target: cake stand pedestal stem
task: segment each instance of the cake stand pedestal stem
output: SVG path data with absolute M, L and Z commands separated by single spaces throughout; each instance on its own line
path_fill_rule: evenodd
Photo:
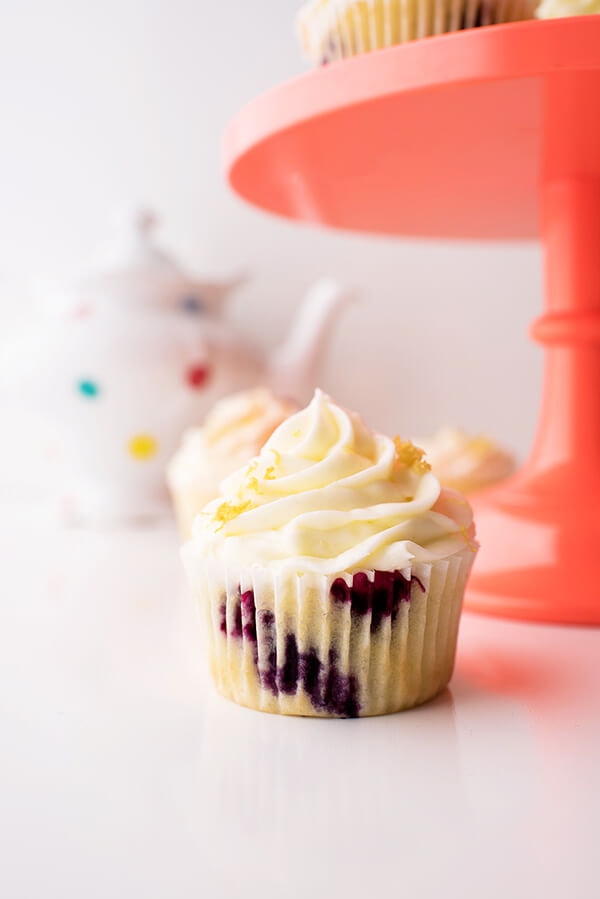
M 538 431 L 529 460 L 514 478 L 473 498 L 481 548 L 469 586 L 466 606 L 472 610 L 527 619 L 571 623 L 600 624 L 600 521 L 596 501 L 600 493 L 600 177 L 585 168 L 573 175 L 551 174 L 542 189 L 542 229 L 545 251 L 546 313 L 533 324 L 532 336 L 545 347 L 544 387 Z
M 540 423 L 529 466 L 536 471 L 548 471 L 560 466 L 575 484 L 589 478 L 597 480 L 600 467 L 600 178 L 581 178 L 551 182 L 545 186 L 543 194 L 543 230 L 545 243 L 547 312 L 532 326 L 532 337 L 546 347 L 545 378 Z

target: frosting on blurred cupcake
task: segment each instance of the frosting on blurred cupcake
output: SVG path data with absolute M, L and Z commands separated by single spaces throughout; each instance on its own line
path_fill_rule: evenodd
M 483 435 L 472 435 L 459 428 L 451 427 L 443 427 L 432 437 L 415 441 L 423 448 L 435 474 L 444 485 L 464 493 L 470 493 L 503 480 L 512 474 L 516 468 L 514 457 L 490 438 Z
M 600 13 L 600 0 L 543 0 L 536 12 L 536 17 L 544 19 L 596 14 Z
M 167 481 L 173 497 L 178 525 L 185 539 L 190 536 L 194 518 L 203 507 L 218 495 L 221 482 L 233 472 L 246 464 L 257 454 L 276 427 L 298 408 L 293 402 L 275 397 L 268 389 L 261 387 L 231 395 L 217 402 L 207 417 L 202 427 L 191 429 L 184 434 L 182 444 L 168 466 Z

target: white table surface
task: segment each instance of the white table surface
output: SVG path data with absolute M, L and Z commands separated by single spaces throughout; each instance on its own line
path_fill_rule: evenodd
M 175 533 L 168 527 L 103 534 L 62 529 L 26 508 L 11 508 L 0 515 L 0 896 L 4 899 L 218 899 L 233 897 L 458 897 L 490 898 L 600 896 L 600 702 L 600 631 L 512 623 L 464 615 L 456 671 L 450 689 L 434 703 L 417 710 L 383 718 L 345 721 L 279 718 L 239 708 L 216 695 L 206 677 L 199 621 L 181 575 Z

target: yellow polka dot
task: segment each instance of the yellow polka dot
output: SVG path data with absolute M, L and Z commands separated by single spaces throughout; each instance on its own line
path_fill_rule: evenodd
M 155 456 L 158 451 L 158 443 L 156 439 L 150 435 L 140 434 L 135 436 L 129 441 L 128 448 L 129 452 L 137 461 L 145 461 Z

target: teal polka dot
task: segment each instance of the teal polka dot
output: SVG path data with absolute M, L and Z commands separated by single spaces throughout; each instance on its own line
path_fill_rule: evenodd
M 84 379 L 78 382 L 77 388 L 80 394 L 86 398 L 95 398 L 99 395 L 100 391 L 99 385 L 95 381 L 88 379 Z

